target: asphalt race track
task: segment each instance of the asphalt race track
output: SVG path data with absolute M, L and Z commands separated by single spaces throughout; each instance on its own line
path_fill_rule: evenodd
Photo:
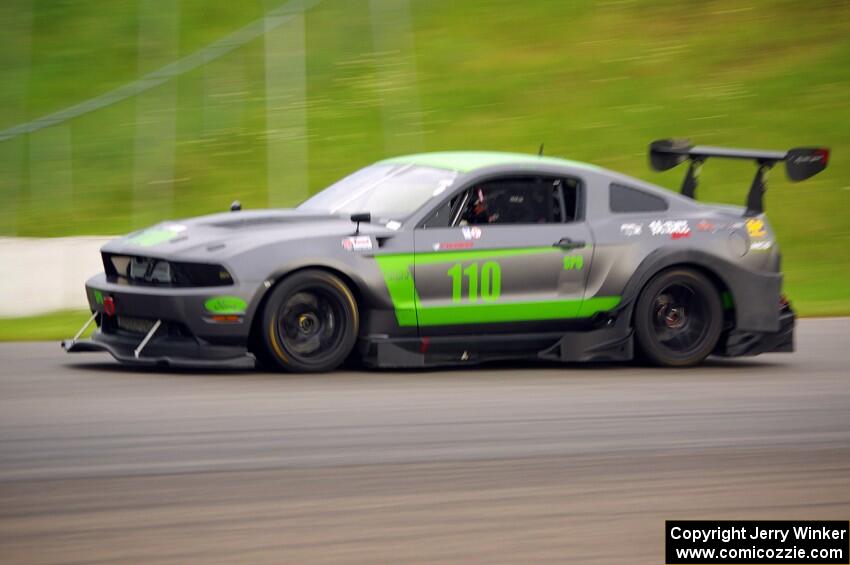
M 804 320 L 798 326 L 798 353 L 734 361 L 716 360 L 694 370 L 678 371 L 626 366 L 502 366 L 460 371 L 340 373 L 315 377 L 245 372 L 159 372 L 121 368 L 104 355 L 64 355 L 57 343 L 0 344 L 0 563 L 196 562 L 353 563 L 451 562 L 662 563 L 664 519 L 850 519 L 850 319 Z

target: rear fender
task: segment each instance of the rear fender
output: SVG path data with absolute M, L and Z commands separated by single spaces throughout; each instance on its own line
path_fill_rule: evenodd
M 651 278 L 663 270 L 673 267 L 682 267 L 695 266 L 710 272 L 730 290 L 735 307 L 735 326 L 738 330 L 756 332 L 774 332 L 780 329 L 780 315 L 779 302 L 781 291 L 782 277 L 780 273 L 751 271 L 713 255 L 697 250 L 679 250 L 673 251 L 658 249 L 647 256 L 638 267 L 626 286 L 618 315 L 624 315 L 630 320 L 636 302 L 641 292 Z

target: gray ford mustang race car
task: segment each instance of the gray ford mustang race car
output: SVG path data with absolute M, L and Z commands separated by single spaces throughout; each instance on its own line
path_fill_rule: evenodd
M 98 329 L 90 340 L 73 339 L 62 343 L 67 352 L 105 350 L 122 362 L 158 364 L 219 364 L 240 360 L 293 371 L 329 371 L 351 358 L 376 367 L 419 367 L 510 359 L 539 359 L 561 361 L 628 361 L 637 355 L 661 366 L 695 365 L 711 354 L 736 356 L 793 350 L 794 314 L 781 292 L 780 253 L 762 208 L 767 171 L 782 161 L 791 180 L 805 179 L 826 168 L 829 150 L 808 148 L 781 152 L 693 146 L 682 140 L 662 140 L 650 145 L 650 163 L 659 171 L 690 161 L 681 195 L 596 166 L 549 157 L 491 152 L 444 152 L 391 158 L 359 170 L 290 210 L 243 211 L 236 202 L 229 213 L 165 223 L 109 242 L 101 249 L 105 271 L 86 282 L 87 297 Z M 713 158 L 751 159 L 758 165 L 745 207 L 704 204 L 694 201 L 700 165 Z

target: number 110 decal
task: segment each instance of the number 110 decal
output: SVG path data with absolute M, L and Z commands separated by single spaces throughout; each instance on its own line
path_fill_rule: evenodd
M 446 273 L 452 278 L 452 302 L 461 302 L 463 298 L 462 293 L 464 276 L 468 279 L 468 295 L 467 299 L 471 302 L 477 302 L 479 298 L 488 303 L 499 299 L 501 288 L 501 270 L 499 264 L 493 261 L 483 262 L 479 270 L 479 264 L 473 263 L 464 268 L 460 262 L 452 266 Z

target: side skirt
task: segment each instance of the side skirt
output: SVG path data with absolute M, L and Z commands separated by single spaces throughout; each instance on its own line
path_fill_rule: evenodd
M 474 365 L 490 361 L 519 360 L 538 360 L 568 362 L 609 361 L 630 361 L 633 357 L 633 333 L 631 329 L 611 326 L 582 332 L 484 335 L 440 336 L 409 338 L 392 338 L 371 336 L 361 341 L 360 348 L 363 361 L 367 366 L 381 368 L 416 368 L 465 365 Z

